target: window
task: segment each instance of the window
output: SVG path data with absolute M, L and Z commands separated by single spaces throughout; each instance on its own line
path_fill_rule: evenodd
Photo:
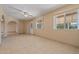
M 37 28 L 40 29 L 42 28 L 42 24 L 38 23 L 37 24 Z
M 70 13 L 66 15 L 66 20 L 68 25 L 68 29 L 77 29 L 78 28 L 77 23 L 77 19 L 78 21 L 77 16 L 77 12 L 72 12 L 74 13 Z
M 30 25 L 31 30 L 32 29 L 35 29 L 35 23 L 33 21 Z
M 53 20 L 54 24 L 54 28 L 57 29 L 78 29 L 79 25 L 78 24 L 79 22 L 78 15 L 77 11 L 69 11 L 64 13 L 63 13 L 59 15 L 54 16 L 54 22 Z
M 36 23 L 36 28 L 38 29 L 42 29 L 43 27 L 43 17 L 42 17 L 38 19 Z
M 59 29 L 64 29 L 64 15 L 60 15 L 62 16 L 58 16 L 56 20 L 56 28 Z

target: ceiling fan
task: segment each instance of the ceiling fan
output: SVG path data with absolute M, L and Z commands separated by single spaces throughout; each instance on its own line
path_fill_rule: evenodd
M 9 7 L 14 9 L 20 12 L 22 13 L 20 14 L 22 14 L 26 17 L 31 16 L 29 17 L 33 17 L 33 15 L 28 12 L 24 11 L 14 7 L 10 6 Z

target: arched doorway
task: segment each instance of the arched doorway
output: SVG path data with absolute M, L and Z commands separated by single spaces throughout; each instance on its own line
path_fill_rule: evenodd
M 17 23 L 15 21 L 11 21 L 9 22 L 8 23 L 8 35 L 16 35 L 17 34 L 16 31 L 16 27 Z

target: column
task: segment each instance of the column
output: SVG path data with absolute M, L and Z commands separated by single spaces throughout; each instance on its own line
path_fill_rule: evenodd
M 77 26 L 79 30 L 79 9 L 77 9 L 77 22 L 78 26 Z
M 1 19 L 0 21 L 0 45 L 1 43 Z
M 4 37 L 7 37 L 7 24 L 5 20 L 5 26 Z
M 16 22 L 16 33 L 19 34 L 19 22 Z

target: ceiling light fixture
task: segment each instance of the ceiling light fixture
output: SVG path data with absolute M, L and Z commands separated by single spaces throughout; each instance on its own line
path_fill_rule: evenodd
M 28 15 L 23 15 L 26 17 L 28 17 Z
M 28 13 L 26 12 L 24 12 L 24 16 L 27 17 L 28 17 Z

